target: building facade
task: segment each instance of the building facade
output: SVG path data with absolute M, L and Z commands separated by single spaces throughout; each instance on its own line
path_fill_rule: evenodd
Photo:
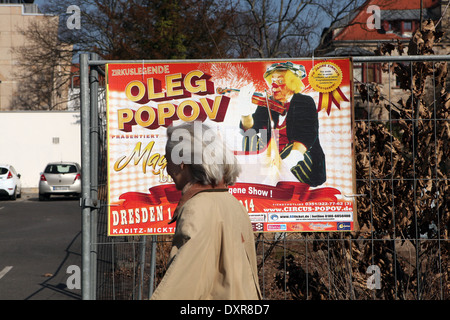
M 33 67 L 33 61 L 24 58 L 16 51 L 21 48 L 25 48 L 31 43 L 24 32 L 31 25 L 39 26 L 40 25 L 46 28 L 52 28 L 56 31 L 48 36 L 56 36 L 59 24 L 59 17 L 40 13 L 38 6 L 31 1 L 12 1 L 4 0 L 0 2 L 0 111 L 17 110 L 63 110 L 67 109 L 67 105 L 68 85 L 59 85 L 66 82 L 67 72 L 64 72 L 67 67 L 65 63 L 55 67 L 50 75 L 38 74 L 43 71 L 41 67 L 36 67 L 37 70 L 33 70 L 36 79 L 28 78 L 31 82 L 37 79 L 52 78 L 50 84 L 42 84 L 41 88 L 35 86 L 35 92 L 49 91 L 48 99 L 36 99 L 37 102 L 30 106 L 21 105 L 21 101 L 30 101 L 34 93 L 24 77 Z M 33 50 L 38 50 L 35 43 Z M 54 90 L 57 86 L 59 90 Z
M 374 56 L 383 45 L 390 44 L 392 48 L 388 55 L 401 55 L 416 54 L 408 51 L 408 46 L 414 34 L 422 25 L 426 25 L 428 21 L 432 21 L 436 30 L 442 31 L 443 35 L 439 42 L 436 42 L 433 48 L 433 54 L 446 55 L 450 53 L 450 36 L 448 32 L 450 28 L 450 14 L 449 1 L 437 0 L 368 0 L 363 5 L 335 23 L 325 30 L 326 36 L 323 42 L 315 51 L 316 56 Z M 393 73 L 383 72 L 383 65 L 379 63 L 353 63 L 355 85 L 362 84 L 368 84 L 381 90 L 382 95 L 390 98 L 391 102 L 395 102 L 405 97 L 407 93 L 399 87 L 399 81 Z M 355 93 L 355 110 L 369 113 L 370 119 L 387 120 L 389 116 L 387 109 L 377 106 L 371 106 L 369 111 L 364 100 Z

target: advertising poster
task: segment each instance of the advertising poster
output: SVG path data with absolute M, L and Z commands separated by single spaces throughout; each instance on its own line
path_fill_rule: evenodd
M 202 121 L 218 132 L 234 152 L 243 169 L 237 182 L 228 189 L 247 209 L 255 232 L 354 231 L 356 207 L 353 157 L 352 108 L 352 72 L 350 59 L 298 59 L 278 60 L 178 61 L 107 64 L 108 191 L 109 199 L 108 235 L 113 236 L 163 234 L 175 233 L 176 223 L 169 224 L 181 195 L 166 172 L 165 148 L 167 127 L 187 121 Z

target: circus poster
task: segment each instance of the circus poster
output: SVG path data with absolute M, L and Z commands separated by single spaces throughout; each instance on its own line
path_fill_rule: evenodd
M 237 182 L 227 189 L 247 210 L 255 232 L 350 231 L 355 229 L 356 213 L 353 140 L 352 81 L 351 59 L 314 60 L 310 59 L 268 60 L 167 61 L 107 64 L 108 209 L 108 235 L 113 236 L 169 234 L 175 233 L 176 223 L 169 224 L 181 194 L 166 171 L 165 149 L 167 127 L 186 121 L 203 121 L 220 134 L 237 158 L 242 170 Z M 250 92 L 250 102 L 244 111 L 242 101 L 243 91 Z

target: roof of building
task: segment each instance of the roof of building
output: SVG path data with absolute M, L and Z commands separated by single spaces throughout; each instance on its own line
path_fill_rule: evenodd
M 420 14 L 421 0 L 370 0 L 365 2 L 362 6 L 345 17 L 341 19 L 331 26 L 335 30 L 334 41 L 351 41 L 364 39 L 365 40 L 379 40 L 400 39 L 405 38 L 401 35 L 396 33 L 386 33 L 379 29 L 370 29 L 367 21 L 373 21 L 373 8 L 368 9 L 371 6 L 378 6 L 380 9 L 380 21 L 407 20 L 420 20 Z M 423 19 L 434 19 L 439 17 L 439 0 L 423 0 Z
M 350 46 L 346 47 L 340 47 L 333 50 L 334 51 L 327 52 L 324 56 L 328 57 L 357 56 L 368 56 L 375 55 L 373 51 L 370 51 L 359 47 L 353 46 Z

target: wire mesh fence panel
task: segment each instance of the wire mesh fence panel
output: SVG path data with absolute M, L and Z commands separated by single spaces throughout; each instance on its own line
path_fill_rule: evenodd
M 410 299 L 450 300 L 450 254 L 449 229 L 450 225 L 448 168 L 450 160 L 448 142 L 450 135 L 450 96 L 446 70 L 446 61 L 427 61 L 425 56 L 421 61 L 410 61 L 406 58 L 393 61 L 386 58 L 368 60 L 354 58 L 354 149 L 356 190 L 358 231 L 345 232 L 255 233 L 259 279 L 264 299 L 271 300 L 279 299 L 296 300 L 317 299 L 326 300 L 349 299 L 360 300 L 383 299 Z M 95 245 L 97 253 L 96 299 L 148 299 L 164 275 L 173 236 L 107 237 L 107 154 L 105 126 L 101 120 L 99 183 L 99 199 L 101 203 L 97 218 L 98 236 Z M 152 271 L 152 251 L 154 255 L 155 267 Z M 100 118 L 104 119 L 105 110 L 101 109 Z

